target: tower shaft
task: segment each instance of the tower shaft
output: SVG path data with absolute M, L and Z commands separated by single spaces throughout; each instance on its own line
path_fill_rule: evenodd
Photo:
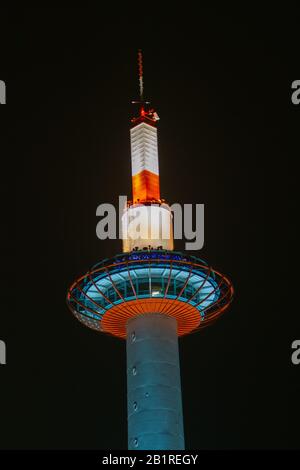
M 127 322 L 127 389 L 128 411 L 128 448 L 134 450 L 184 450 L 184 438 L 180 372 L 177 327 L 177 322 L 175 318 L 157 313 L 150 313 L 137 316 Z

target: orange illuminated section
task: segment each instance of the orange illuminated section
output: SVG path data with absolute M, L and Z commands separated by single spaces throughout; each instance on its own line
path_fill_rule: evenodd
M 147 170 L 143 170 L 143 171 L 137 174 L 132 176 L 132 181 L 133 201 L 148 201 L 153 199 L 158 200 L 160 199 L 160 190 L 159 175 Z
M 126 338 L 126 325 L 128 320 L 140 314 L 145 314 L 154 312 L 163 314 L 174 317 L 176 318 L 178 327 L 178 336 L 182 336 L 188 334 L 199 326 L 201 320 L 199 312 L 195 307 L 188 303 L 177 300 L 161 298 L 157 299 L 149 298 L 151 299 L 139 299 L 131 301 L 126 301 L 109 309 L 103 316 L 101 323 L 102 331 L 121 338 Z

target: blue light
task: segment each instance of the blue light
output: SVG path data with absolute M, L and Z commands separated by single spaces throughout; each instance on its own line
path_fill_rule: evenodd
M 149 298 L 158 298 L 174 299 L 191 304 L 197 308 L 202 319 L 204 319 L 205 311 L 220 298 L 220 290 L 213 274 L 209 275 L 206 263 L 194 257 L 189 257 L 176 252 L 169 252 L 161 251 L 145 252 L 141 251 L 124 255 L 120 255 L 103 263 L 99 263 L 93 267 L 91 274 L 86 276 L 81 282 L 78 288 L 74 287 L 73 294 L 79 304 L 76 308 L 79 315 L 84 315 L 84 323 L 89 319 L 93 321 L 100 321 L 104 313 L 114 306 L 126 301 Z M 184 264 L 183 262 L 191 263 L 191 259 L 198 264 Z M 70 302 L 76 303 L 71 297 Z M 108 265 L 107 269 L 101 269 Z

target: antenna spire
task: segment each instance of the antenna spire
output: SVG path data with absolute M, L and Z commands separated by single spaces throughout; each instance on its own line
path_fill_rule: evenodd
M 140 100 L 143 101 L 143 67 L 142 56 L 142 52 L 140 48 L 138 51 L 138 60 L 139 78 L 139 86 L 140 96 Z
M 139 119 L 143 118 L 142 119 L 146 118 L 151 121 L 155 123 L 159 118 L 156 112 L 152 108 L 148 110 L 148 106 L 150 103 L 150 101 L 144 101 L 144 95 L 143 72 L 143 61 L 142 50 L 138 48 L 138 64 L 139 84 L 139 100 L 132 101 L 132 104 L 136 104 L 139 105 L 139 116 L 131 119 L 131 122 L 135 122 Z

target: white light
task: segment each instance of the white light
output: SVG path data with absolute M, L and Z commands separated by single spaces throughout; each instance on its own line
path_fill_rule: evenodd
M 160 291 L 152 291 L 152 296 L 155 296 L 160 294 Z
M 135 204 L 126 209 L 122 217 L 122 228 L 123 250 L 125 252 L 129 252 L 135 247 L 142 249 L 148 248 L 150 246 L 155 249 L 159 247 L 163 247 L 163 249 L 172 250 L 173 248 L 173 237 L 172 214 L 168 205 L 164 204 L 160 205 L 156 204 L 151 205 Z
M 154 127 L 145 123 L 141 123 L 130 130 L 131 139 L 131 152 L 132 172 L 132 176 L 136 175 L 145 170 L 149 171 L 157 175 L 159 174 L 158 159 L 157 134 L 157 129 Z

